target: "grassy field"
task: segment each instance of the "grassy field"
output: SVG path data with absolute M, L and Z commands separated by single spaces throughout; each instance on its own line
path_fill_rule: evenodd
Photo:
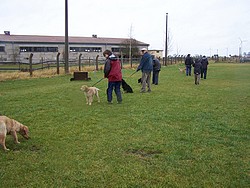
M 178 65 L 163 67 L 160 73 L 159 86 L 152 86 L 152 93 L 139 94 L 140 86 L 137 81 L 141 74 L 140 72 L 130 77 L 134 70 L 123 70 L 124 79 L 134 90 L 134 94 L 123 94 L 123 103 L 109 105 L 106 101 L 107 80 L 103 80 L 97 86 L 100 90 L 101 103 L 94 102 L 91 107 L 86 105 L 84 96 L 80 89 L 83 84 L 91 85 L 103 77 L 102 72 L 90 72 L 91 81 L 69 81 L 71 75 L 58 76 L 50 78 L 37 78 L 25 80 L 10 80 L 0 82 L 0 113 L 16 119 L 29 127 L 31 139 L 27 140 L 19 136 L 20 145 L 15 145 L 9 135 L 7 139 L 7 147 L 12 150 L 8 152 L 0 151 L 0 187 L 99 187 L 223 187 L 250 187 L 249 159 L 250 151 L 249 145 L 250 105 L 250 64 L 219 64 L 210 63 L 207 80 L 202 80 L 200 85 L 195 85 L 193 76 L 189 77 L 179 73 Z

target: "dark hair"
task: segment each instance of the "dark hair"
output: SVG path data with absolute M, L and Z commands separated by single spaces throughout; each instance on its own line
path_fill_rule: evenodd
M 103 52 L 103 56 L 105 56 L 106 53 L 108 56 L 112 55 L 112 52 L 110 50 L 106 50 Z

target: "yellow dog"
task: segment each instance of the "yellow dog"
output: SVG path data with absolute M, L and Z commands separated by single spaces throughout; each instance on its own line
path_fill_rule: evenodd
M 20 142 L 18 141 L 17 132 L 19 132 L 24 138 L 29 139 L 29 134 L 28 136 L 29 131 L 28 127 L 24 125 L 13 119 L 9 118 L 6 116 L 0 116 L 0 144 L 4 147 L 2 148 L 6 151 L 10 150 L 6 147 L 5 142 L 7 134 L 11 134 L 13 136 L 14 140 L 15 143 L 19 144 Z

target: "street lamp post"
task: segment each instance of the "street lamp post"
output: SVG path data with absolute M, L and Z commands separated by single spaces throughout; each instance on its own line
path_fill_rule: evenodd
M 167 65 L 167 61 L 168 51 L 168 13 L 166 13 L 166 32 L 165 47 L 165 59 L 163 60 L 165 60 L 164 64 Z

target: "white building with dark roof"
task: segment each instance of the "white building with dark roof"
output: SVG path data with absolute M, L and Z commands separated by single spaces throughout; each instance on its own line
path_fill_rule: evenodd
M 150 49 L 152 50 L 148 50 L 148 51 L 150 54 L 155 56 L 156 58 L 161 59 L 163 58 L 163 50 L 155 49 Z
M 55 60 L 58 53 L 62 54 L 61 58 L 63 57 L 65 48 L 65 36 L 50 36 L 28 35 L 11 35 L 9 32 L 4 34 L 0 34 L 0 61 L 11 61 L 15 62 L 28 60 L 27 59 L 32 52 L 34 61 L 45 59 Z M 108 49 L 120 55 L 121 47 L 125 40 L 130 40 L 127 38 L 109 38 L 97 37 L 97 35 L 93 35 L 92 37 L 74 37 L 70 36 L 68 37 L 69 43 L 69 59 L 76 59 L 81 53 L 83 57 L 95 58 L 98 54 L 102 58 L 102 52 L 107 49 Z M 143 42 L 137 41 L 137 45 L 139 49 L 144 47 L 148 48 L 149 44 Z

